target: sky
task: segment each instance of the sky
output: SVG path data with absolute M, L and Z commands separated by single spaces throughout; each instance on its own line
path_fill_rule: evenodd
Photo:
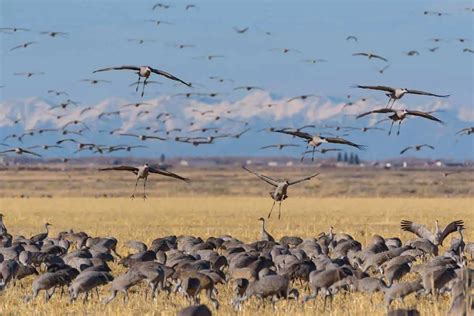
M 319 127 L 307 132 L 331 136 L 337 135 L 369 147 L 359 155 L 364 159 L 381 159 L 399 156 L 401 148 L 424 143 L 433 145 L 436 149 L 408 153 L 415 157 L 463 159 L 474 159 L 472 136 L 454 136 L 459 129 L 474 126 L 473 85 L 473 53 L 463 52 L 464 48 L 472 49 L 474 13 L 465 9 L 473 6 L 470 1 L 169 1 L 169 9 L 152 9 L 155 1 L 36 1 L 6 0 L 1 2 L 0 27 L 23 27 L 32 31 L 0 33 L 1 62 L 0 83 L 0 135 L 20 134 L 28 129 L 62 127 L 66 122 L 77 119 L 85 122 L 89 128 L 76 140 L 104 145 L 139 144 L 148 146 L 131 153 L 135 156 L 157 156 L 162 153 L 172 156 L 257 155 L 299 155 L 304 149 L 304 142 L 286 135 L 258 131 L 270 127 L 296 127 L 311 123 Z M 385 106 L 387 99 L 382 92 L 352 88 L 355 84 L 403 87 L 450 95 L 447 99 L 408 95 L 396 103 L 397 107 L 430 111 L 438 110 L 435 115 L 446 122 L 446 126 L 416 118 L 403 122 L 400 136 L 386 134 L 390 123 L 376 125 L 384 130 L 340 132 L 322 127 L 329 125 L 364 127 L 379 121 L 383 116 L 355 119 L 358 113 Z M 234 134 L 250 128 L 241 138 L 219 139 L 212 145 L 195 146 L 170 141 L 149 140 L 144 142 L 128 137 L 98 132 L 121 128 L 124 133 L 149 133 L 154 129 L 182 128 L 175 136 L 206 136 L 214 134 L 188 131 L 197 127 L 219 127 L 219 134 Z M 143 98 L 129 85 L 138 78 L 132 71 L 114 71 L 92 74 L 95 69 L 128 64 L 147 65 L 164 70 L 195 85 L 193 90 L 165 78 L 151 77 L 163 84 L 148 85 Z M 52 144 L 65 137 L 57 132 L 23 138 L 23 144 L 10 137 L 5 145 L 26 147 L 42 144 Z M 146 102 L 152 105 L 122 111 L 121 116 L 98 120 L 97 113 L 122 109 L 121 104 Z M 71 155 L 78 148 L 66 143 L 65 148 L 38 152 L 47 157 Z M 185 92 L 202 93 L 221 92 L 215 99 L 208 97 L 186 98 L 172 95 Z M 263 146 L 278 143 L 299 144 L 301 148 L 258 150 Z M 388 63 L 351 55 L 370 51 L 389 59 Z M 321 97 L 287 103 L 290 97 L 312 93 Z M 49 110 L 68 98 L 80 103 L 76 106 Z M 155 116 L 163 112 L 172 113 L 172 118 L 163 124 Z M 45 72 L 30 78 L 14 75 L 19 72 Z M 68 92 L 68 97 L 47 94 L 50 89 Z M 54 38 L 40 32 L 58 31 L 68 33 Z M 257 86 L 264 90 L 232 90 L 239 86 Z M 29 41 L 36 42 L 29 47 L 12 50 L 11 48 Z M 82 79 L 98 79 L 110 81 L 93 85 Z M 214 116 L 202 115 L 193 110 L 214 110 Z M 308 64 L 305 59 L 325 59 L 322 63 Z M 419 56 L 407 56 L 404 52 L 418 50 Z M 358 37 L 358 42 L 345 40 L 350 34 Z M 447 13 L 442 15 L 424 15 L 425 11 Z M 147 20 L 160 20 L 171 23 L 158 25 Z M 178 49 L 176 44 L 190 44 L 194 47 Z M 220 83 L 209 76 L 233 80 Z M 208 60 L 202 56 L 219 55 L 224 57 Z M 82 115 L 81 110 L 89 106 L 95 109 Z M 283 47 L 297 50 L 282 54 Z M 376 70 L 390 65 L 382 75 Z M 21 118 L 19 124 L 13 124 L 11 118 Z M 80 152 L 80 156 L 91 156 L 92 152 Z M 247 28 L 242 35 L 233 30 Z M 264 107 L 269 103 L 277 103 L 273 108 Z M 125 155 L 130 153 L 117 152 L 109 155 Z M 192 3 L 196 6 L 187 10 L 185 6 Z M 131 40 L 144 39 L 143 45 Z M 427 49 L 439 46 L 435 53 Z M 150 125 L 150 130 L 140 129 Z M 344 107 L 350 101 L 353 105 Z

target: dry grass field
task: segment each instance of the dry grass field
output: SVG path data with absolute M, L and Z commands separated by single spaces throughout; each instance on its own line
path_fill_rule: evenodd
M 330 197 L 474 197 L 474 188 L 473 173 L 469 168 L 445 178 L 444 173 L 454 171 L 447 169 L 402 169 L 390 170 L 366 168 L 320 168 L 304 166 L 288 168 L 256 168 L 256 170 L 274 178 L 284 178 L 293 179 L 316 172 L 320 172 L 319 176 L 309 182 L 292 187 L 289 196 Z M 99 173 L 96 166 L 80 167 L 72 165 L 51 167 L 44 169 L 33 169 L 11 168 L 0 170 L 0 197 L 40 197 L 44 196 L 57 197 L 129 197 L 136 179 L 132 173 L 112 171 Z M 186 185 L 173 179 L 152 175 L 147 184 L 149 197 L 190 196 L 258 196 L 267 195 L 270 187 L 238 166 L 222 166 L 224 167 L 206 168 L 183 167 L 173 168 L 172 171 L 191 179 L 190 184 Z M 137 192 L 141 192 L 142 188 L 140 185 Z
M 260 227 L 257 218 L 266 215 L 272 203 L 270 197 L 238 196 L 222 196 L 149 198 L 146 202 L 140 199 L 71 197 L 49 198 L 0 198 L 0 210 L 6 215 L 5 222 L 11 234 L 33 235 L 42 230 L 42 224 L 47 221 L 53 224 L 52 234 L 69 229 L 86 232 L 94 236 L 115 236 L 119 241 L 118 252 L 124 256 L 128 253 L 122 243 L 134 238 L 149 243 L 158 236 L 187 234 L 204 237 L 229 234 L 244 241 L 258 240 Z M 281 221 L 274 217 L 268 222 L 268 230 L 278 239 L 285 235 L 297 235 L 303 237 L 313 237 L 333 226 L 336 232 L 347 232 L 364 244 L 376 233 L 386 237 L 399 236 L 404 240 L 412 238 L 410 234 L 401 232 L 399 225 L 400 219 L 408 219 L 432 226 L 435 219 L 439 219 L 442 224 L 455 219 L 464 219 L 466 226 L 466 239 L 473 240 L 474 198 L 317 198 L 299 196 L 290 192 L 290 198 L 284 202 Z M 103 315 L 173 315 L 181 308 L 187 306 L 187 302 L 180 296 L 173 294 L 168 298 L 162 292 L 156 301 L 145 300 L 145 285 L 132 288 L 129 303 L 123 304 L 121 296 L 106 307 L 99 302 L 108 294 L 109 286 L 101 287 L 99 300 L 96 296 L 84 305 L 80 300 L 70 305 L 67 297 L 53 296 L 50 302 L 45 303 L 42 295 L 27 305 L 22 298 L 30 294 L 32 278 L 28 277 L 12 288 L 8 288 L 0 296 L 0 315 L 23 315 L 27 314 L 46 315 L 84 314 Z M 323 311 L 321 298 L 302 306 L 301 301 L 278 302 L 276 312 L 269 305 L 259 309 L 256 299 L 246 302 L 240 315 L 310 315 L 320 314 L 341 315 L 382 315 L 385 311 L 381 293 L 372 296 L 359 294 L 336 295 L 330 310 Z M 402 304 L 395 302 L 393 306 L 416 307 L 424 315 L 445 315 L 450 302 L 446 297 L 436 301 L 425 298 L 417 299 L 412 295 Z M 217 315 L 232 315 L 233 311 L 230 305 L 231 287 L 222 285 L 218 287 L 221 306 Z M 121 266 L 111 263 L 114 275 L 124 270 Z M 299 288 L 302 295 L 306 295 L 309 291 Z M 128 190 L 133 180 L 124 185 Z M 207 303 L 207 298 L 202 298 L 203 303 Z M 153 196 L 157 191 L 151 190 Z

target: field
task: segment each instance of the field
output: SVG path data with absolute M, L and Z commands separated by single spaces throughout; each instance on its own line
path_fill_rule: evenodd
M 309 182 L 292 187 L 289 194 L 296 197 L 306 196 L 311 197 L 472 197 L 474 193 L 474 184 L 472 177 L 472 169 L 462 169 L 458 170 L 438 168 L 434 169 L 403 169 L 389 170 L 370 168 L 322 168 L 306 166 L 302 167 L 264 168 L 251 167 L 268 176 L 275 178 L 295 179 L 302 176 L 320 172 L 318 177 Z M 53 166 L 46 168 L 11 168 L 0 170 L 0 197 L 129 197 L 135 182 L 135 176 L 129 172 L 97 172 L 98 166 L 81 167 L 73 166 Z M 171 171 L 192 179 L 188 185 L 172 179 L 152 175 L 147 184 L 149 197 L 171 197 L 181 196 L 185 197 L 206 196 L 260 196 L 268 194 L 270 187 L 254 176 L 246 172 L 237 165 L 208 168 L 186 167 L 173 168 Z M 141 193 L 142 186 L 141 182 L 136 191 Z M 457 172 L 445 177 L 445 172 Z
M 224 187 L 227 183 L 216 182 L 214 189 L 199 188 L 199 180 L 193 182 L 187 192 L 183 188 L 187 185 L 165 181 L 158 182 L 156 177 L 150 178 L 149 199 L 144 201 L 140 198 L 133 200 L 127 199 L 133 188 L 133 176 L 108 174 L 106 179 L 98 179 L 93 172 L 79 176 L 98 186 L 88 185 L 81 181 L 72 180 L 62 187 L 52 173 L 30 172 L 20 171 L 15 179 L 9 171 L 2 173 L 2 196 L 0 206 L 7 227 L 13 235 L 21 234 L 28 237 L 41 231 L 43 222 L 53 223 L 51 235 L 66 230 L 84 231 L 93 236 L 115 236 L 119 241 L 118 253 L 128 255 L 128 249 L 123 247 L 123 242 L 134 239 L 148 243 L 159 236 L 184 234 L 199 236 L 203 238 L 228 234 L 247 242 L 258 240 L 260 227 L 257 217 L 266 216 L 272 203 L 268 195 L 268 187 L 244 174 L 239 193 L 236 186 L 229 186 L 238 193 L 228 194 Z M 327 194 L 334 197 L 318 197 L 321 193 L 310 194 L 315 191 L 329 190 L 338 191 L 333 179 L 328 188 L 324 181 L 330 177 L 327 173 L 316 181 L 306 183 L 290 191 L 290 197 L 283 204 L 281 221 L 277 219 L 275 211 L 268 223 L 267 228 L 276 239 L 289 235 L 313 238 L 333 225 L 336 232 L 348 233 L 365 245 L 375 233 L 387 237 L 400 236 L 404 241 L 414 237 L 410 234 L 400 232 L 399 223 L 403 218 L 426 224 L 431 229 L 436 218 L 444 225 L 451 220 L 464 219 L 466 226 L 466 240 L 474 240 L 473 225 L 474 198 L 466 197 L 472 188 L 468 175 L 459 175 L 452 179 L 439 177 L 439 173 L 422 173 L 424 178 L 417 177 L 419 182 L 435 180 L 466 183 L 455 187 L 455 197 L 404 197 L 396 192 L 391 196 L 383 198 L 378 193 L 371 197 L 354 197 L 358 194 Z M 187 301 L 180 296 L 173 294 L 168 299 L 162 292 L 155 302 L 145 299 L 145 285 L 132 288 L 129 301 L 125 306 L 121 296 L 106 307 L 99 302 L 108 295 L 109 285 L 100 289 L 100 300 L 95 296 L 86 305 L 79 300 L 71 305 L 66 297 L 54 296 L 50 302 L 45 303 L 42 296 L 27 305 L 22 299 L 30 293 L 33 278 L 29 277 L 1 294 L 0 314 L 35 314 L 42 315 L 87 314 L 136 315 L 140 314 L 173 315 L 181 308 L 187 306 Z M 381 293 L 371 296 L 362 294 L 336 295 L 331 310 L 324 313 L 334 315 L 382 315 L 385 311 Z M 322 299 L 318 298 L 315 303 L 309 301 L 303 308 L 300 301 L 278 302 L 276 311 L 272 311 L 270 304 L 259 309 L 255 299 L 245 303 L 241 315 L 253 315 L 257 313 L 264 315 L 311 315 L 323 313 Z M 417 307 L 423 315 L 445 315 L 450 303 L 447 297 L 437 301 L 411 296 L 406 299 L 404 304 L 394 302 L 393 306 Z M 231 285 L 220 285 L 218 298 L 222 306 L 217 315 L 228 315 L 232 313 L 231 303 Z M 389 172 L 374 178 L 389 184 L 412 176 L 406 174 L 401 177 Z M 383 192 L 388 188 L 380 186 L 376 189 L 373 185 L 362 191 L 364 196 L 370 196 L 370 192 Z M 67 196 L 75 185 L 83 188 L 81 195 L 73 194 Z M 112 262 L 113 275 L 117 275 L 125 269 Z M 21 193 L 31 192 L 31 198 L 20 198 L 17 189 L 22 188 Z M 427 185 L 423 195 L 436 195 L 428 193 L 438 188 Z M 370 183 L 367 173 L 360 172 L 363 183 Z M 192 178 L 205 178 L 206 174 L 196 172 Z M 108 194 L 107 198 L 97 197 L 102 193 L 101 188 Z M 299 288 L 301 295 L 308 295 L 308 290 Z M 168 184 L 173 188 L 180 187 L 174 195 Z M 38 197 L 34 195 L 50 195 L 54 198 Z M 39 181 L 21 181 L 32 177 Z M 31 189 L 32 185 L 37 186 L 40 193 Z M 218 193 L 219 183 L 222 187 L 223 193 Z M 412 273 L 405 278 L 414 278 Z M 351 177 L 358 174 L 351 171 Z M 48 184 L 44 179 L 52 179 Z M 225 171 L 229 174 L 237 171 Z

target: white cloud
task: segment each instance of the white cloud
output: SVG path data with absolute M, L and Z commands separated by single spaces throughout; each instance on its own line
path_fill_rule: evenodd
M 466 122 L 470 122 L 474 121 L 474 107 L 472 106 L 463 106 L 459 108 L 457 118 L 462 121 Z

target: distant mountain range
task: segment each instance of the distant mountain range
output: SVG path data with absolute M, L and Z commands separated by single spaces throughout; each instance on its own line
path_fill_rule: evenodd
M 371 161 L 399 156 L 400 150 L 407 146 L 425 143 L 435 146 L 435 150 L 426 150 L 408 153 L 411 156 L 432 159 L 441 157 L 454 160 L 474 159 L 472 136 L 455 136 L 456 131 L 470 125 L 459 118 L 469 118 L 469 111 L 464 108 L 457 109 L 438 100 L 422 99 L 428 103 L 410 108 L 428 111 L 440 111 L 434 114 L 446 122 L 445 126 L 426 120 L 411 117 L 403 123 L 400 136 L 388 136 L 389 121 L 376 126 L 386 131 L 374 130 L 364 132 L 360 130 L 338 129 L 333 127 L 363 127 L 370 126 L 385 116 L 356 120 L 354 115 L 374 108 L 385 106 L 385 99 L 344 99 L 332 97 L 309 97 L 305 100 L 298 99 L 288 103 L 288 99 L 257 90 L 237 100 L 221 100 L 217 97 L 201 96 L 188 98 L 184 96 L 170 96 L 142 100 L 147 105 L 122 107 L 132 101 L 120 98 L 109 98 L 95 104 L 73 104 L 65 99 L 34 97 L 3 102 L 0 117 L 0 133 L 6 145 L 24 147 L 55 143 L 60 139 L 73 138 L 81 142 L 106 146 L 117 145 L 144 145 L 148 147 L 132 151 L 129 155 L 153 158 L 162 153 L 172 156 L 287 156 L 298 158 L 305 148 L 305 142 L 287 135 L 261 131 L 272 127 L 299 127 L 309 124 L 317 126 L 304 131 L 332 136 L 336 135 L 368 146 L 368 151 L 358 153 L 362 159 Z M 175 142 L 174 137 L 204 137 L 220 135 L 235 135 L 247 129 L 251 129 L 239 138 L 217 139 L 214 144 L 196 146 Z M 72 155 L 78 148 L 76 144 L 64 143 L 64 149 L 36 150 L 46 157 L 79 157 L 90 156 L 93 152 L 85 151 Z M 121 133 L 143 134 L 167 137 L 168 141 L 151 140 L 141 141 L 136 138 L 117 135 Z M 288 148 L 281 151 L 271 149 L 259 150 L 263 146 L 278 143 L 300 144 L 301 148 Z M 62 127 L 68 123 L 66 131 L 73 132 L 83 129 L 82 135 L 64 134 Z M 217 134 L 213 131 L 201 132 L 192 130 L 209 127 L 218 129 Z M 26 134 L 19 142 L 17 137 L 7 137 L 13 135 L 18 136 L 30 130 L 34 132 L 33 136 Z M 38 133 L 38 129 L 62 129 L 57 131 Z M 115 157 L 124 156 L 124 152 L 107 154 Z M 352 151 L 352 147 L 334 146 Z M 397 107 L 404 107 L 403 102 L 397 102 Z M 101 113 L 111 113 L 98 119 Z M 75 119 L 84 123 L 74 124 Z M 117 116 L 114 111 L 122 111 Z M 121 129 L 111 134 L 113 129 Z M 182 130 L 165 133 L 175 129 Z

